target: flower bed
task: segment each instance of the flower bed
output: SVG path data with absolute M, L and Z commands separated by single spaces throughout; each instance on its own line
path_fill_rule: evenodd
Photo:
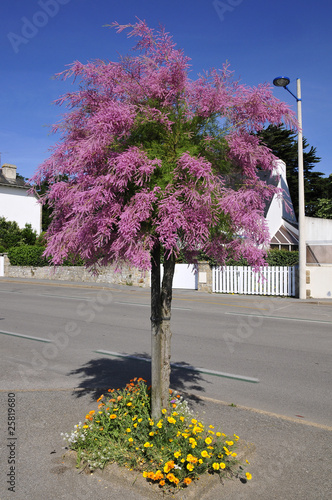
M 115 462 L 130 469 L 140 471 L 147 481 L 158 484 L 160 488 L 173 490 L 187 487 L 204 473 L 217 474 L 223 477 L 236 475 L 242 477 L 242 480 L 251 480 L 251 474 L 243 472 L 235 451 L 239 437 L 235 434 L 230 438 L 211 425 L 207 426 L 193 417 L 185 400 L 179 395 L 171 391 L 169 408 L 163 409 L 161 418 L 154 422 L 150 417 L 150 390 L 143 379 L 134 379 L 122 390 L 109 389 L 107 396 L 103 395 L 97 400 L 99 409 L 90 411 L 83 422 L 78 423 L 71 434 L 63 434 L 70 448 L 77 452 L 77 467 L 88 466 L 91 471 L 98 468 L 102 469 L 109 463 Z

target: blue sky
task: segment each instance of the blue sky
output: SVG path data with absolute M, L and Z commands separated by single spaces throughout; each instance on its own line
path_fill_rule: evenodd
M 303 134 L 322 159 L 315 169 L 329 175 L 332 171 L 331 126 L 332 104 L 330 88 L 332 79 L 331 53 L 332 45 L 331 29 L 332 3 L 297 0 L 204 0 L 121 0 L 13 0 L 0 3 L 0 72 L 0 141 L 1 163 L 14 163 L 22 176 L 30 177 L 38 166 L 49 154 L 48 148 L 57 140 L 50 132 L 49 126 L 59 120 L 63 110 L 53 104 L 54 99 L 72 88 L 70 83 L 52 79 L 53 75 L 64 70 L 66 66 L 77 59 L 83 63 L 95 59 L 118 60 L 118 54 L 127 53 L 134 40 L 103 26 L 117 20 L 120 24 L 135 23 L 135 16 L 146 20 L 150 27 L 157 27 L 160 22 L 173 36 L 174 40 L 192 60 L 191 78 L 209 67 L 220 67 L 227 59 L 236 76 L 249 85 L 255 86 L 263 82 L 272 82 L 274 77 L 284 75 L 291 79 L 290 88 L 296 94 L 296 78 L 301 78 L 303 110 Z M 290 104 L 296 112 L 296 100 L 283 89 L 274 88 L 274 95 Z

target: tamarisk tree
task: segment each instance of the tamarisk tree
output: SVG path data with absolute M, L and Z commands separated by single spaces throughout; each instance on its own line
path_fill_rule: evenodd
M 50 187 L 42 197 L 52 210 L 52 221 L 48 230 L 46 255 L 58 266 L 69 255 L 80 256 L 90 268 L 116 263 L 126 262 L 145 270 L 151 269 L 152 393 L 152 417 L 159 417 L 162 408 L 168 407 L 169 394 L 172 284 L 176 259 L 180 253 L 191 263 L 203 254 L 222 264 L 230 256 L 237 258 L 241 255 L 256 267 L 265 263 L 262 246 L 270 238 L 263 218 L 264 204 L 276 191 L 258 178 L 258 170 L 272 171 L 275 158 L 255 133 L 268 123 L 277 125 L 282 121 L 294 126 L 295 119 L 287 105 L 274 98 L 267 83 L 252 89 L 234 80 L 227 64 L 221 70 L 213 69 L 194 79 L 189 79 L 190 60 L 175 45 L 165 29 L 153 30 L 138 19 L 135 25 L 112 24 L 119 32 L 129 28 L 129 36 L 137 38 L 133 53 L 114 62 L 95 61 L 84 64 L 76 62 L 57 77 L 78 80 L 81 86 L 57 100 L 58 105 L 66 105 L 68 109 L 61 122 L 53 127 L 60 135 L 60 140 L 54 147 L 50 157 L 40 166 L 32 179 L 37 186 L 44 182 Z M 162 283 L 160 277 L 160 262 L 165 266 Z

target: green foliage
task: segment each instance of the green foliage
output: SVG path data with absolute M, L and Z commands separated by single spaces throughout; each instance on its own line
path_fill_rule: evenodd
M 24 229 L 20 229 L 18 225 L 15 221 L 7 221 L 5 217 L 0 217 L 0 246 L 6 250 L 12 247 L 23 245 L 34 245 L 36 241 L 37 237 L 36 231 L 33 230 L 31 224 L 26 224 Z
M 326 198 L 322 198 L 317 200 L 317 203 L 315 216 L 318 217 L 328 219 L 332 219 L 332 198 L 328 199 Z
M 23 266 L 42 267 L 51 265 L 50 260 L 52 259 L 43 257 L 43 254 L 45 250 L 45 246 L 40 242 L 35 245 L 26 245 L 24 244 L 17 247 L 13 247 L 8 250 L 7 251 L 11 266 Z M 84 265 L 84 262 L 78 258 L 70 257 L 63 262 L 62 266 L 80 266 Z
M 299 251 L 291 251 L 275 249 L 270 249 L 267 255 L 267 261 L 268 265 L 273 266 L 293 266 L 299 263 Z
M 239 437 L 234 434 L 231 439 L 211 426 L 206 426 L 191 415 L 187 403 L 178 395 L 170 391 L 169 407 L 163 409 L 161 417 L 157 422 L 150 419 L 151 392 L 143 379 L 134 379 L 122 390 L 109 390 L 106 396 L 102 395 L 98 400 L 98 411 L 93 410 L 86 415 L 84 422 L 77 425 L 71 434 L 64 434 L 64 438 L 68 443 L 70 448 L 77 451 L 78 467 L 87 465 L 90 469 L 103 468 L 109 463 L 114 462 L 142 472 L 147 481 L 172 490 L 187 486 L 205 472 L 218 474 L 222 477 L 232 474 L 234 468 L 238 469 L 237 455 L 234 450 Z M 247 472 L 243 479 L 250 479 L 251 475 Z
M 8 250 L 8 256 L 11 265 L 18 266 L 25 266 L 40 267 L 49 265 L 49 261 L 42 256 L 46 248 L 36 245 L 22 245 L 17 247 L 13 247 Z
M 299 251 L 291 251 L 275 249 L 270 249 L 267 253 L 266 261 L 269 266 L 293 266 L 297 264 L 299 260 Z M 249 266 L 248 261 L 243 257 L 238 260 L 230 259 L 224 264 L 230 266 Z M 202 260 L 207 260 L 211 266 L 216 265 L 216 263 L 210 259 L 209 261 L 206 256 L 202 255 Z

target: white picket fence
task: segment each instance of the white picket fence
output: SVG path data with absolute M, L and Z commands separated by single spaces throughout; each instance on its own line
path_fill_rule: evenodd
M 295 296 L 295 272 L 296 266 L 288 267 L 280 267 L 276 266 L 262 267 L 259 272 L 254 272 L 253 268 L 248 266 L 225 266 L 221 267 L 212 267 L 212 291 L 222 293 L 254 294 L 261 295 Z

